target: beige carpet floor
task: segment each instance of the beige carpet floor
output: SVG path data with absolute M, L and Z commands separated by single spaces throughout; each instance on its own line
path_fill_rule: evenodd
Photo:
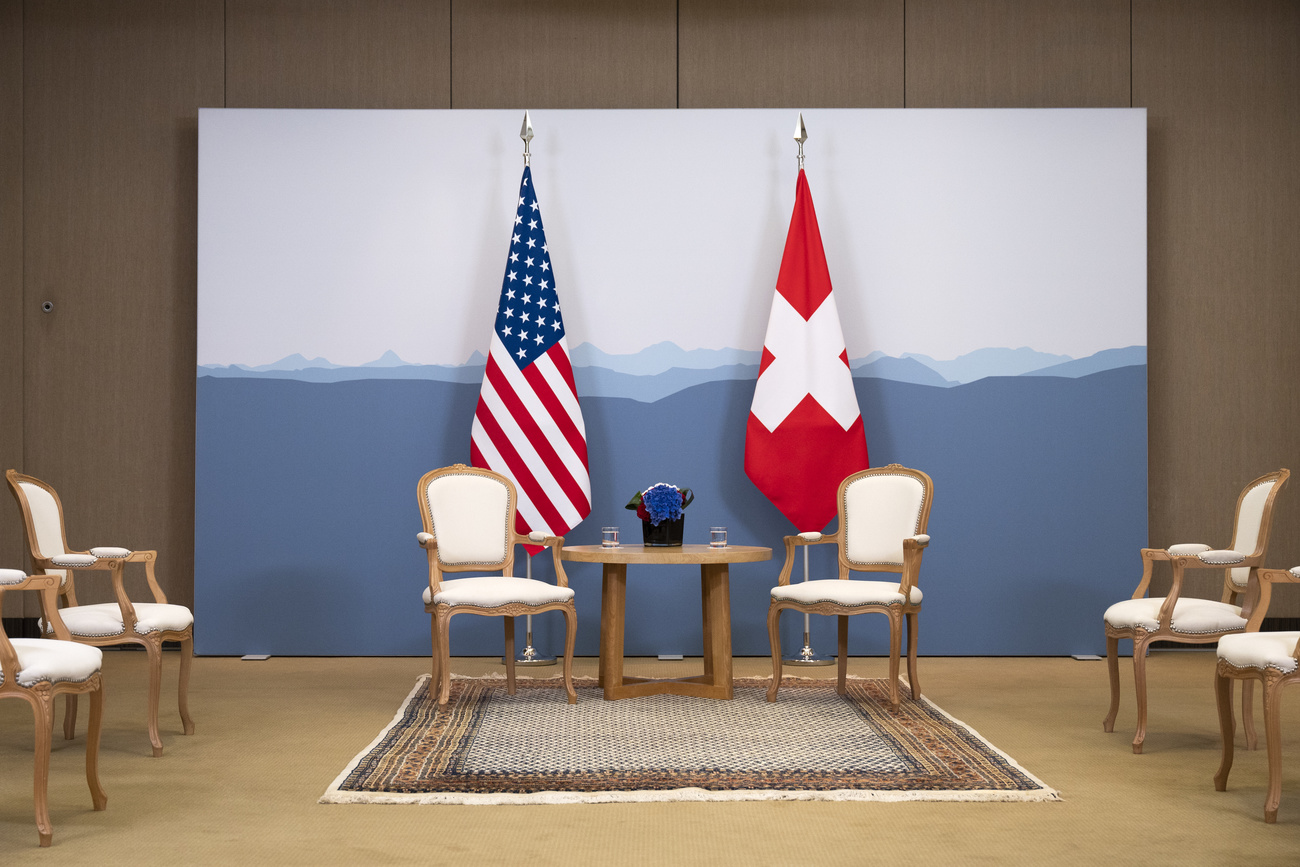
M 1151 720 L 1145 755 L 1130 754 L 1134 716 L 1128 660 L 1124 660 L 1124 700 L 1115 734 L 1100 731 L 1108 694 L 1104 663 L 1048 658 L 1006 659 L 942 658 L 921 660 L 922 689 L 933 702 L 974 728 L 1063 795 L 1057 803 L 891 803 L 739 802 L 477 807 L 461 806 L 319 805 L 315 800 L 344 765 L 386 724 L 427 663 L 423 658 L 279 658 L 258 662 L 206 657 L 195 661 L 191 700 L 197 733 L 182 737 L 175 709 L 176 654 L 166 656 L 163 726 L 166 755 L 152 759 L 144 729 L 145 657 L 139 652 L 106 652 L 107 705 L 101 771 L 110 804 L 105 812 L 92 812 L 84 778 L 84 710 L 77 741 L 56 740 L 50 781 L 54 847 L 38 851 L 31 799 L 31 716 L 25 702 L 0 701 L 0 863 L 195 864 L 603 864 L 815 865 L 830 864 L 1300 864 L 1300 694 L 1283 708 L 1285 779 L 1278 825 L 1264 826 L 1265 753 L 1239 750 L 1227 794 L 1212 790 L 1220 749 L 1211 686 L 1212 654 L 1172 651 L 1150 656 Z M 631 661 L 628 672 L 658 676 L 689 674 L 700 662 Z M 494 660 L 457 659 L 453 670 L 470 675 L 502 671 Z M 854 659 L 849 671 L 862 676 L 883 676 L 883 659 Z M 767 659 L 738 659 L 738 676 L 768 672 Z M 578 673 L 595 675 L 594 658 L 577 664 Z M 826 668 L 800 672 L 830 677 Z

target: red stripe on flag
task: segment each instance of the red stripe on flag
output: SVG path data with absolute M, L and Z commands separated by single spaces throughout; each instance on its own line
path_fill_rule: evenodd
M 521 371 L 527 380 L 566 440 L 585 466 L 587 465 L 587 451 L 585 438 L 573 423 L 572 419 L 555 393 L 550 383 L 534 364 Z M 567 362 L 567 354 L 558 349 L 558 344 L 549 350 L 547 354 L 553 361 L 562 356 Z M 557 367 L 568 386 L 573 389 L 571 367 L 566 376 L 564 368 L 560 368 L 557 362 Z
M 561 348 L 560 344 L 556 343 L 546 353 L 558 369 L 562 377 L 573 393 L 573 398 L 577 400 L 576 386 L 570 359 L 568 352 Z
M 585 495 L 547 437 L 518 396 L 496 364 L 490 364 L 485 371 L 485 379 L 491 382 L 499 398 L 530 444 L 538 454 L 547 470 L 560 486 L 579 514 L 589 511 L 589 504 Z M 526 378 L 531 371 L 541 383 L 528 379 L 537 397 L 545 404 L 545 395 L 554 400 L 547 382 L 530 366 L 524 371 Z M 565 522 L 561 522 L 550 527 L 565 527 Z
M 485 404 L 480 400 L 475 416 L 507 466 L 508 473 L 516 485 L 522 489 L 548 527 L 565 527 L 565 522 L 554 508 L 545 492 L 529 469 L 525 460 L 520 456 L 513 443 L 502 429 Z M 488 371 L 494 366 L 489 358 Z M 501 467 L 491 469 L 501 473 Z

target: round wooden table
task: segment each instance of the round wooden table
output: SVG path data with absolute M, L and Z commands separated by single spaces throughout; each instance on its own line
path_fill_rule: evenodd
M 771 549 L 767 547 L 690 545 L 667 547 L 585 545 L 564 547 L 560 555 L 564 561 L 603 563 L 600 657 L 600 682 L 607 700 L 659 694 L 686 695 L 722 699 L 733 698 L 728 571 L 728 564 L 771 560 Z M 699 564 L 701 569 L 704 675 L 663 680 L 623 676 L 627 568 L 628 564 Z

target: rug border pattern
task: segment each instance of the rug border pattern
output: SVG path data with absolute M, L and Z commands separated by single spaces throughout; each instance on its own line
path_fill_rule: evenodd
M 796 782 L 774 787 L 759 774 L 734 774 L 738 788 L 679 785 L 693 780 L 695 775 L 669 771 L 659 776 L 637 778 L 651 788 L 611 789 L 609 780 L 601 778 L 577 783 L 569 778 L 566 790 L 553 790 L 555 775 L 513 775 L 507 791 L 380 791 L 349 788 L 349 778 L 363 779 L 380 772 L 385 752 L 378 750 L 399 726 L 413 724 L 408 717 L 413 704 L 428 687 L 430 675 L 421 675 L 388 725 L 343 769 L 320 798 L 319 803 L 425 804 L 461 804 L 465 805 L 790 800 L 866 801 L 1059 801 L 1061 795 L 971 728 L 922 696 L 919 700 L 903 699 L 901 713 L 939 718 L 949 724 L 946 731 L 920 745 L 904 717 L 897 720 L 866 694 L 879 679 L 849 677 L 849 692 L 858 694 L 855 707 L 913 768 L 930 779 L 928 788 L 869 787 L 830 788 L 839 778 L 816 774 L 801 774 Z M 480 678 L 457 678 L 443 731 L 438 747 L 420 757 L 420 778 L 451 766 L 474 730 L 474 722 L 482 707 L 481 692 L 501 688 L 502 676 Z M 943 763 L 943 755 L 953 751 L 952 739 L 959 741 L 959 764 L 973 760 L 986 766 L 981 770 L 1024 778 L 1016 788 L 962 788 L 963 783 Z M 519 689 L 552 688 L 551 679 L 520 678 Z M 786 677 L 782 683 L 795 687 L 824 684 L 823 679 Z M 491 780 L 491 775 L 477 774 L 462 781 L 469 789 Z M 737 686 L 767 685 L 767 678 L 737 679 Z M 594 678 L 575 678 L 575 686 L 594 688 Z M 981 758 L 981 750 L 993 755 Z

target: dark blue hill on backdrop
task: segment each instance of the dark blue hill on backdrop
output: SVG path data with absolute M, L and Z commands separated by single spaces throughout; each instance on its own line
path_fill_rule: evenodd
M 416 482 L 427 469 L 468 459 L 469 430 L 479 383 L 391 377 L 319 382 L 199 370 L 196 472 L 196 645 L 201 654 L 358 655 L 426 655 L 430 628 L 419 597 L 427 582 L 425 556 L 417 546 Z M 926 603 L 920 619 L 920 653 L 936 655 L 1058 655 L 1101 651 L 1103 608 L 1131 593 L 1141 569 L 1137 550 L 1147 543 L 1146 366 L 1135 364 L 1075 377 L 1039 373 L 940 386 L 862 376 L 855 379 L 873 465 L 897 462 L 927 471 L 935 480 L 935 499 L 921 581 Z M 773 562 L 735 566 L 731 573 L 732 640 L 736 655 L 766 655 L 766 603 L 783 557 L 780 539 L 794 529 L 743 474 L 743 439 L 754 380 L 726 379 L 695 384 L 654 401 L 584 395 L 593 495 L 593 514 L 567 537 L 572 544 L 596 543 L 601 525 L 620 525 L 627 539 L 636 539 L 640 527 L 623 506 L 634 491 L 661 480 L 689 486 L 697 493 L 686 519 L 686 541 L 705 542 L 709 525 L 727 525 L 732 543 L 772 546 Z M 701 653 L 698 571 L 687 567 L 651 567 L 629 571 L 627 653 Z M 578 654 L 596 655 L 599 635 L 600 567 L 567 564 L 579 611 Z M 499 621 L 465 616 L 453 619 L 453 652 L 465 655 L 500 655 L 502 644 Z M 886 653 L 886 631 L 877 617 L 851 619 L 851 653 Z M 535 642 L 552 652 L 560 649 L 560 619 L 546 614 L 535 619 Z M 834 622 L 814 616 L 814 642 L 825 651 L 834 647 Z M 834 577 L 833 551 L 827 546 L 813 558 L 814 577 Z M 549 554 L 534 558 L 535 577 L 551 576 Z M 783 636 L 793 646 L 800 626 L 790 615 Z

